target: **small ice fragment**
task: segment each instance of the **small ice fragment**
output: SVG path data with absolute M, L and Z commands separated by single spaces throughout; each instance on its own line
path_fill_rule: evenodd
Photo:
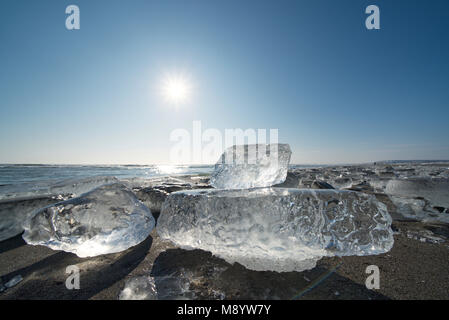
M 6 283 L 5 282 L 5 287 L 8 288 L 10 288 L 16 285 L 22 281 L 23 279 L 21 275 L 18 275 L 16 276 L 11 279 Z
M 150 277 L 152 276 L 140 276 L 132 278 L 126 282 L 124 289 L 121 292 L 119 296 L 119 300 L 188 300 L 194 298 L 195 294 L 190 289 L 191 275 L 181 271 L 181 273 L 164 276 Z
M 131 279 L 127 281 L 124 288 L 121 292 L 119 296 L 119 300 L 157 300 L 157 293 L 156 286 L 152 277 L 146 276 L 136 277 Z

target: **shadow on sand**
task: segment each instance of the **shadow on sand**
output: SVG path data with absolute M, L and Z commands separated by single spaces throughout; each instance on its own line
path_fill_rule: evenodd
M 153 240 L 150 235 L 145 241 L 123 252 L 90 258 L 79 258 L 75 254 L 63 252 L 58 252 L 42 260 L 31 265 L 2 276 L 3 283 L 17 275 L 21 275 L 24 280 L 15 287 L 9 289 L 0 295 L 0 299 L 88 299 L 122 279 L 138 266 L 141 261 L 145 258 L 152 245 Z M 68 290 L 65 285 L 65 281 L 69 275 L 65 272 L 68 265 L 77 265 L 80 269 L 80 290 Z
M 268 271 L 255 271 L 249 270 L 237 263 L 231 265 L 222 259 L 212 256 L 209 252 L 198 250 L 169 249 L 159 255 L 155 261 L 150 275 L 159 279 L 178 277 L 183 278 L 181 282 L 189 282 L 189 295 L 199 299 L 320 299 L 389 299 L 389 298 L 367 288 L 363 285 L 354 282 L 322 266 L 318 266 L 311 270 L 300 272 L 285 272 L 281 273 Z M 156 290 L 165 289 L 166 285 L 163 281 L 156 281 Z
M 23 246 L 28 244 L 23 240 L 22 236 L 23 232 L 22 233 L 12 238 L 6 240 L 0 241 L 0 254 Z

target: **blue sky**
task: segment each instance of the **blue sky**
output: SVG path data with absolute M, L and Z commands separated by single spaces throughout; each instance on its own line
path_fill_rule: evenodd
M 201 120 L 203 128 L 279 129 L 279 142 L 290 143 L 293 152 L 292 163 L 347 163 L 394 159 L 449 159 L 449 1 L 382 1 L 378 0 L 304 1 L 207 0 L 113 1 L 93 0 L 49 1 L 1 0 L 0 6 L 0 163 L 137 164 L 169 163 L 169 150 L 173 145 L 168 136 L 176 127 L 191 130 L 193 120 Z M 158 89 L 166 73 L 187 74 L 195 86 L 190 103 L 175 107 L 164 100 Z M 65 7 L 71 4 L 79 5 L 81 13 L 81 29 L 69 31 L 65 27 Z M 381 30 L 365 29 L 365 8 L 371 4 L 379 5 Z

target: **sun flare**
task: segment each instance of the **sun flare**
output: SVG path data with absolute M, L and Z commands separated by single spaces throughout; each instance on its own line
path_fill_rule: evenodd
M 166 76 L 163 82 L 162 88 L 162 92 L 164 97 L 167 102 L 178 105 L 181 104 L 186 103 L 190 100 L 191 96 L 192 87 L 191 82 L 186 76 L 182 75 L 169 75 L 171 76 Z

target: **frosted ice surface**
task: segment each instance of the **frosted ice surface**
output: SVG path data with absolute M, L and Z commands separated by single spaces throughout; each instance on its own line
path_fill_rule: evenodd
M 252 270 L 271 270 L 281 272 L 306 270 L 314 267 L 317 260 L 324 256 L 370 255 L 388 252 L 393 246 L 393 233 L 391 229 L 391 218 L 384 205 L 376 200 L 374 196 L 352 191 L 274 188 L 260 188 L 247 190 L 225 190 L 183 191 L 170 194 L 164 204 L 158 222 L 157 230 L 160 237 L 186 249 L 198 248 L 209 251 L 231 263 L 237 262 Z
M 214 188 L 223 189 L 240 189 L 256 187 L 265 187 L 270 186 L 284 182 L 286 178 L 291 155 L 291 151 L 288 144 L 255 144 L 251 145 L 246 145 L 234 146 L 226 149 L 216 164 L 210 179 L 210 183 Z
M 123 251 L 132 246 L 136 245 L 146 239 L 154 227 L 155 221 L 149 209 L 139 201 L 133 193 L 125 186 L 121 184 L 108 184 L 95 189 L 78 197 L 49 206 L 38 211 L 24 224 L 25 232 L 22 237 L 28 244 L 37 245 L 44 245 L 56 250 L 62 250 L 75 253 L 80 257 L 87 257 Z

